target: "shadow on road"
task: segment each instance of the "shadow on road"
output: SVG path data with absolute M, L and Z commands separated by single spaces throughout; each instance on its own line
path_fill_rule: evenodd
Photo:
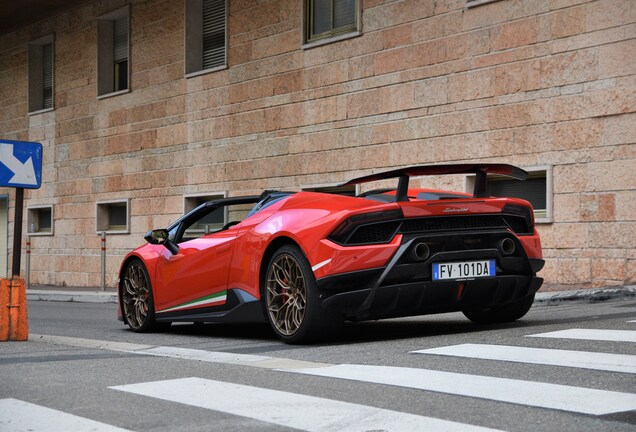
M 586 315 L 578 317 L 558 318 L 558 309 L 554 308 L 555 314 L 548 319 L 533 317 L 531 314 L 525 318 L 515 322 L 502 324 L 480 325 L 475 324 L 457 313 L 441 315 L 412 317 L 404 319 L 395 319 L 359 322 L 347 322 L 338 337 L 332 341 L 324 342 L 318 345 L 334 345 L 406 339 L 418 337 L 429 337 L 517 328 L 528 328 L 551 325 L 575 324 L 582 322 L 589 322 L 590 317 Z M 278 340 L 268 324 L 220 324 L 216 323 L 202 324 L 188 324 L 174 324 L 168 332 L 172 334 L 178 334 L 229 339 L 241 339 L 254 341 L 273 342 L 280 347 L 268 347 L 269 351 L 274 349 L 279 350 L 294 349 L 294 346 L 286 345 Z M 622 312 L 611 314 L 603 314 L 598 319 L 629 319 L 634 317 L 634 312 Z M 250 352 L 258 352 L 263 348 L 244 348 Z M 632 307 L 636 308 L 636 303 L 631 303 Z M 620 304 L 621 308 L 628 305 Z

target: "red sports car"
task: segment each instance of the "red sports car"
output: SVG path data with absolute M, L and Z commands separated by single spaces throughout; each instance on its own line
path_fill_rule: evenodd
M 464 164 L 409 167 L 357 178 L 341 186 L 397 178 L 397 189 L 370 190 L 356 197 L 310 192 L 265 192 L 261 195 L 226 198 L 202 204 L 166 228 L 152 231 L 145 235 L 147 243 L 125 257 L 119 275 L 119 317 L 135 331 L 144 332 L 166 326 L 173 322 L 269 322 L 277 336 L 288 343 L 301 343 L 329 337 L 339 329 L 345 319 L 353 321 L 460 311 L 477 323 L 513 321 L 526 315 L 543 280 L 536 275 L 544 265 L 539 236 L 535 228 L 532 205 L 522 199 L 487 197 L 486 178 L 488 172 L 524 180 L 529 174 L 519 168 L 503 164 Z M 474 194 L 409 188 L 409 179 L 416 175 L 475 174 Z

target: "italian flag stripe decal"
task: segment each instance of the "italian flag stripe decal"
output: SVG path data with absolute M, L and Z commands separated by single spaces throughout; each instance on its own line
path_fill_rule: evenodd
M 218 293 L 189 301 L 157 312 L 159 313 L 176 311 L 195 307 L 208 306 L 215 306 L 220 305 L 225 303 L 227 296 L 227 291 L 223 291 Z

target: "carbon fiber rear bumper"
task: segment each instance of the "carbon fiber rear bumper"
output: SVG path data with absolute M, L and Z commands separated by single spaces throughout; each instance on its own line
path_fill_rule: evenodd
M 424 262 L 414 263 L 405 258 L 407 253 L 413 245 L 414 239 L 403 243 L 386 267 L 336 275 L 316 280 L 323 308 L 342 314 L 348 319 L 354 320 L 377 319 L 458 311 L 469 308 L 485 308 L 507 304 L 534 294 L 542 285 L 543 279 L 535 275 L 544 265 L 543 259 L 530 259 L 522 252 L 514 256 L 504 256 L 496 249 L 469 250 L 438 253 Z M 446 262 L 472 260 L 473 259 L 496 259 L 498 268 L 497 276 L 464 280 L 433 281 L 431 277 L 431 267 L 433 262 Z
M 534 276 L 502 276 L 488 279 L 475 279 L 470 281 L 416 282 L 380 286 L 375 289 L 368 288 L 332 294 L 328 296 L 323 292 L 324 299 L 321 305 L 326 309 L 343 314 L 349 319 L 357 320 L 386 318 L 458 311 L 472 307 L 484 308 L 510 303 L 535 293 L 542 285 L 544 279 Z

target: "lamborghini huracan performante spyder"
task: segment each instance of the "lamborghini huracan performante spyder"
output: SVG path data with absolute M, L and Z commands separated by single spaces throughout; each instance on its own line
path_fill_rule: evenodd
M 502 164 L 414 166 L 356 178 L 340 186 L 346 186 L 397 178 L 397 188 L 367 191 L 355 197 L 324 193 L 267 191 L 259 196 L 230 197 L 203 203 L 166 228 L 146 233 L 147 244 L 131 252 L 124 260 L 119 275 L 119 317 L 134 331 L 143 332 L 168 326 L 173 322 L 269 322 L 276 335 L 287 343 L 301 343 L 329 337 L 339 330 L 344 320 L 355 321 L 459 311 L 476 323 L 511 322 L 526 315 L 543 280 L 535 275 L 545 265 L 530 203 L 521 199 L 487 197 L 487 173 L 524 179 L 529 175 L 518 167 Z M 446 174 L 474 174 L 475 185 L 473 194 L 409 188 L 410 177 Z

